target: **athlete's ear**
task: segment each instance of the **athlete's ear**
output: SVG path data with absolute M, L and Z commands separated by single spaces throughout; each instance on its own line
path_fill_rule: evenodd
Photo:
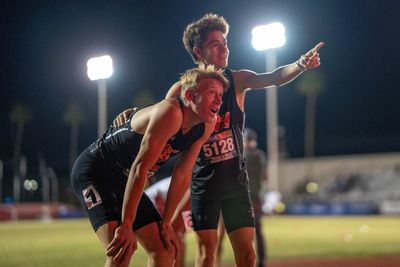
M 194 48 L 193 46 L 193 52 L 197 57 L 199 61 L 202 61 L 203 59 L 201 51 L 201 49 L 195 46 Z
M 190 102 L 191 101 L 193 101 L 194 97 L 193 92 L 190 90 L 186 90 L 185 95 L 186 99 Z

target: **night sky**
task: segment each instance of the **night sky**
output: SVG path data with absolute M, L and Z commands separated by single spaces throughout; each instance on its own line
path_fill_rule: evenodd
M 377 1 L 367 0 L 310 0 L 248 1 L 240 0 L 143 1 L 2 1 L 0 5 L 0 37 L 1 41 L 0 90 L 0 159 L 7 163 L 11 160 L 16 134 L 15 128 L 10 122 L 10 113 L 14 103 L 23 102 L 32 112 L 32 120 L 26 124 L 23 142 L 22 151 L 30 161 L 36 161 L 38 153 L 42 154 L 50 165 L 61 171 L 68 169 L 68 155 L 70 133 L 68 125 L 63 121 L 63 114 L 70 102 L 78 102 L 85 110 L 88 119 L 80 129 L 79 150 L 83 149 L 97 138 L 97 85 L 86 76 L 86 62 L 90 57 L 108 53 L 114 58 L 114 75 L 108 80 L 108 113 L 109 121 L 123 109 L 132 106 L 133 100 L 139 93 L 146 90 L 152 93 L 157 101 L 163 98 L 167 90 L 178 78 L 180 73 L 193 66 L 192 60 L 184 49 L 181 39 L 183 30 L 187 24 L 209 12 L 218 13 L 226 18 L 231 27 L 228 39 L 230 50 L 229 67 L 233 69 L 250 69 L 260 73 L 265 70 L 265 55 L 253 49 L 251 43 L 251 29 L 257 25 L 277 21 L 285 24 L 287 40 L 284 47 L 277 49 L 279 65 L 290 64 L 320 41 L 327 43 L 320 51 L 322 65 L 320 70 L 326 77 L 327 81 L 323 91 L 318 97 L 316 116 L 316 143 L 315 152 L 316 156 L 400 151 L 400 86 L 398 77 L 400 72 L 400 1 L 394 0 Z M 305 97 L 299 93 L 297 80 L 279 89 L 279 124 L 285 128 L 285 140 L 289 155 L 294 158 L 303 156 Z M 265 91 L 250 91 L 246 98 L 246 125 L 258 130 L 260 147 L 265 148 Z

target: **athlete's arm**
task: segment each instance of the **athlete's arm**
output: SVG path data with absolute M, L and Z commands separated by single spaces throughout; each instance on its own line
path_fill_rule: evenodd
M 301 56 L 299 60 L 294 63 L 280 67 L 274 71 L 269 73 L 263 73 L 259 74 L 249 70 L 242 70 L 233 72 L 234 77 L 236 86 L 236 90 L 243 91 L 250 88 L 255 89 L 263 88 L 274 85 L 276 86 L 280 86 L 290 82 L 294 79 L 305 70 L 310 70 L 316 68 L 320 66 L 320 59 L 318 51 L 324 44 L 322 41 L 304 55 Z
M 179 107 L 165 101 L 151 111 L 150 119 L 141 143 L 141 146 L 137 156 L 131 167 L 126 186 L 125 191 L 121 217 L 122 217 L 121 225 L 116 229 L 114 237 L 108 247 L 107 256 L 113 256 L 114 261 L 120 263 L 124 258 L 133 253 L 132 246 L 135 250 L 136 244 L 136 240 L 132 229 L 132 225 L 135 219 L 139 201 L 142 195 L 147 178 L 148 170 L 155 164 L 167 142 L 180 128 L 182 123 L 182 114 Z
M 187 192 L 192 175 L 192 171 L 193 167 L 203 145 L 207 140 L 213 131 L 215 126 L 216 119 L 214 119 L 213 123 L 206 124 L 205 130 L 203 136 L 196 141 L 187 149 L 183 152 L 180 158 L 175 166 L 173 171 L 169 189 L 167 195 L 165 207 L 163 215 L 163 219 L 161 227 L 161 235 L 166 247 L 170 247 L 171 240 L 170 236 L 168 236 L 171 231 L 171 222 L 174 216 L 174 213 L 178 205 L 184 196 L 185 192 Z

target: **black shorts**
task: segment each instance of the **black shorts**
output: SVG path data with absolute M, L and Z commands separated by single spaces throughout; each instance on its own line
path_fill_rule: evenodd
M 120 177 L 110 170 L 109 163 L 93 158 L 88 151 L 84 151 L 78 158 L 73 168 L 71 178 L 72 187 L 75 194 L 87 212 L 92 226 L 95 231 L 104 224 L 110 221 L 121 221 L 121 216 L 124 193 L 126 185 L 126 177 Z M 155 222 L 161 221 L 161 217 L 151 201 L 144 192 L 138 205 L 136 217 L 134 222 L 132 228 L 135 231 L 146 225 Z
M 196 198 L 191 198 L 191 206 L 193 227 L 195 231 L 211 229 L 217 229 L 220 213 L 221 212 L 223 217 L 227 233 L 229 233 L 237 229 L 244 227 L 254 227 L 254 212 L 249 195 L 243 195 L 226 199 L 205 199 L 201 200 Z

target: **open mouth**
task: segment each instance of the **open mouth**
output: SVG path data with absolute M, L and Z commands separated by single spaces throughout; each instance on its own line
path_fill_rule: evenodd
M 219 110 L 219 108 L 213 108 L 210 110 L 213 114 L 217 114 Z

